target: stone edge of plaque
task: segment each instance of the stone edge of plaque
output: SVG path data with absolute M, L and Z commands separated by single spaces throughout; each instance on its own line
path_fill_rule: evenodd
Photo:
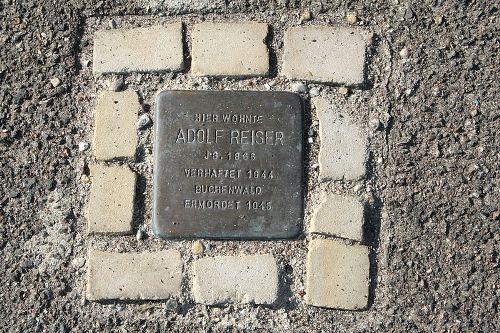
M 304 199 L 304 186 L 302 183 L 304 179 L 304 155 L 305 151 L 304 142 L 304 104 L 303 100 L 299 94 L 289 91 L 268 91 L 246 90 L 176 90 L 162 90 L 157 93 L 155 98 L 156 106 L 154 107 L 155 113 L 154 117 L 155 121 L 154 125 L 153 170 L 152 221 L 152 231 L 153 235 L 161 239 L 182 239 L 187 240 L 200 239 L 223 240 L 232 240 L 236 241 L 241 240 L 272 241 L 279 240 L 293 240 L 297 239 L 304 234 L 304 212 L 305 208 Z M 301 137 L 302 143 L 300 168 L 301 168 L 300 194 L 302 199 L 300 204 L 299 215 L 300 222 L 296 229 L 287 236 L 271 237 L 266 238 L 262 237 L 209 237 L 193 235 L 188 236 L 180 235 L 168 235 L 160 232 L 157 227 L 156 209 L 158 196 L 156 191 L 157 185 L 156 177 L 158 176 L 156 160 L 155 158 L 158 154 L 159 147 L 157 137 L 159 130 L 160 123 L 159 119 L 160 115 L 159 108 L 161 100 L 172 94 L 181 93 L 200 93 L 198 92 L 211 93 L 227 93 L 231 92 L 242 93 L 256 93 L 269 94 L 288 95 L 293 97 L 298 105 L 301 112 L 300 125 Z

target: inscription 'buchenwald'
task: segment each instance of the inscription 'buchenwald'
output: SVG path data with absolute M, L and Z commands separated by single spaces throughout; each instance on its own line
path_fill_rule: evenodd
M 302 105 L 299 95 L 284 92 L 200 91 L 164 91 L 158 95 L 155 135 L 154 205 L 153 229 L 158 236 L 166 238 L 185 237 L 258 239 L 280 238 L 292 238 L 300 232 L 302 215 Z

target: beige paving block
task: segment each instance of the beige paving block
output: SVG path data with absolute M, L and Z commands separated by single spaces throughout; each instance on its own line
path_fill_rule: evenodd
M 278 289 L 278 270 L 275 259 L 272 255 L 253 255 L 249 256 L 223 256 L 199 259 L 193 263 L 193 291 L 195 302 L 208 304 L 237 303 L 272 304 L 277 299 Z
M 301 26 L 288 29 L 284 37 L 284 50 L 282 72 L 287 78 L 324 82 L 330 82 L 348 85 L 357 85 L 363 83 L 364 79 L 365 47 L 365 38 L 363 30 L 356 28 L 321 26 Z
M 163 26 L 160 25 L 149 27 L 126 29 L 103 30 L 96 32 L 94 39 L 93 62 L 93 71 L 95 74 L 110 73 L 149 72 L 178 71 L 184 69 L 182 32 L 182 26 L 181 22 L 175 23 Z
M 362 241 L 363 232 L 364 208 L 360 200 L 354 197 L 335 194 L 329 194 L 325 196 L 315 212 L 311 222 L 310 229 L 311 233 L 319 233 Z
M 309 243 L 309 250 L 307 258 L 306 289 L 305 302 L 310 305 L 321 307 L 350 310 L 362 309 L 366 308 L 368 304 L 369 284 L 369 252 L 368 247 L 360 245 L 345 245 L 343 242 L 335 240 L 315 239 Z
M 86 298 L 90 300 L 106 300 L 110 299 L 131 300 L 160 300 L 179 296 L 181 292 L 182 272 L 182 262 L 180 254 L 177 250 L 169 250 L 154 252 L 128 253 L 105 252 L 97 250 L 90 250 L 88 257 Z
M 95 126 L 93 140 L 93 150 L 95 157 L 99 160 L 111 160 L 117 158 L 125 158 L 134 159 L 135 157 L 137 142 L 137 134 L 136 125 L 138 113 L 140 105 L 136 91 L 129 91 L 119 92 L 105 91 L 98 97 L 95 115 Z
M 111 234 L 128 234 L 132 233 L 132 224 L 136 179 L 136 174 L 126 167 L 119 167 L 115 166 L 111 167 L 100 165 L 92 165 L 90 168 L 92 179 L 90 198 L 87 211 L 88 229 L 88 233 Z
M 264 23 L 247 22 L 233 23 L 218 23 L 206 22 L 195 25 L 192 32 L 192 71 L 193 75 L 218 77 L 222 76 L 237 77 L 264 76 L 268 74 L 269 70 L 269 59 L 267 47 L 265 41 L 268 31 L 268 26 Z
M 367 136 L 363 130 L 357 125 L 353 121 L 350 117 L 335 110 L 325 98 L 317 98 L 313 102 L 316 107 L 319 120 L 320 143 L 319 162 L 321 178 L 327 178 L 353 180 L 361 178 L 365 175 L 366 171 L 367 147 Z

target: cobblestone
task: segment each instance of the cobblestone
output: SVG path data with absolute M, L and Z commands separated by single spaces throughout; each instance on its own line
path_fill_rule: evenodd
M 358 85 L 364 82 L 365 42 L 362 30 L 355 28 L 319 26 L 303 26 L 290 28 L 285 34 L 282 74 L 291 79 L 296 79 L 352 85 Z
M 90 300 L 106 300 L 110 299 L 133 300 L 161 300 L 179 296 L 181 292 L 182 272 L 182 263 L 180 253 L 176 250 L 169 250 L 154 252 L 132 253 L 119 253 L 90 250 L 88 257 L 87 286 L 86 297 Z
M 360 200 L 354 197 L 331 194 L 326 195 L 314 214 L 311 224 L 310 231 L 314 233 L 321 233 L 355 240 L 362 241 L 363 232 L 364 208 Z
M 138 112 L 140 108 L 138 97 L 136 92 L 128 90 L 123 92 L 117 92 L 105 91 L 98 97 L 95 115 L 95 127 L 93 141 L 93 150 L 95 157 L 99 160 L 109 160 L 117 158 L 125 158 L 134 159 L 135 157 L 137 142 L 137 136 L 136 125 Z
M 217 77 L 221 76 L 238 77 L 263 76 L 267 75 L 269 71 L 269 59 L 267 47 L 265 41 L 268 31 L 268 25 L 264 23 L 245 22 L 243 23 L 215 23 L 207 22 L 195 25 L 192 34 L 192 71 L 193 75 L 202 76 L 212 76 Z
M 93 65 L 94 74 L 109 73 L 148 72 L 179 71 L 184 68 L 182 34 L 182 24 L 179 22 L 163 26 L 156 26 L 140 28 L 103 30 L 96 32 L 94 40 Z
M 367 146 L 367 138 L 365 133 L 346 115 L 342 115 L 334 110 L 326 99 L 322 98 L 318 98 L 313 101 L 317 111 L 319 120 L 320 142 L 319 162 L 320 170 L 320 175 L 322 178 L 343 179 L 350 180 L 362 178 L 365 174 L 366 170 Z
M 92 177 L 92 183 L 87 215 L 89 233 L 118 234 L 128 234 L 132 233 L 132 222 L 136 179 L 136 175 L 127 168 L 121 167 L 111 167 L 100 165 L 92 165 L 90 169 Z
M 193 269 L 193 293 L 196 302 L 207 304 L 239 303 L 272 304 L 277 299 L 278 287 L 278 271 L 275 259 L 272 255 L 253 255 L 251 256 L 224 256 L 200 259 L 194 262 Z
M 370 264 L 368 254 L 368 247 L 361 245 L 345 245 L 343 242 L 335 240 L 315 239 L 310 241 L 307 262 L 306 293 L 305 299 L 307 304 L 320 307 L 350 310 L 355 310 L 367 308 L 368 302 L 369 284 L 368 284 Z

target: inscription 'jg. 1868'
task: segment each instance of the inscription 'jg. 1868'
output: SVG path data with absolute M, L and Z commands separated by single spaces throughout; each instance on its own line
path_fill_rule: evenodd
M 155 136 L 154 205 L 153 230 L 156 235 L 166 238 L 184 237 L 258 239 L 291 238 L 298 235 L 301 229 L 303 209 L 302 188 L 302 139 L 302 126 L 303 112 L 300 97 L 294 93 L 281 92 L 206 91 L 165 91 L 158 94 Z

